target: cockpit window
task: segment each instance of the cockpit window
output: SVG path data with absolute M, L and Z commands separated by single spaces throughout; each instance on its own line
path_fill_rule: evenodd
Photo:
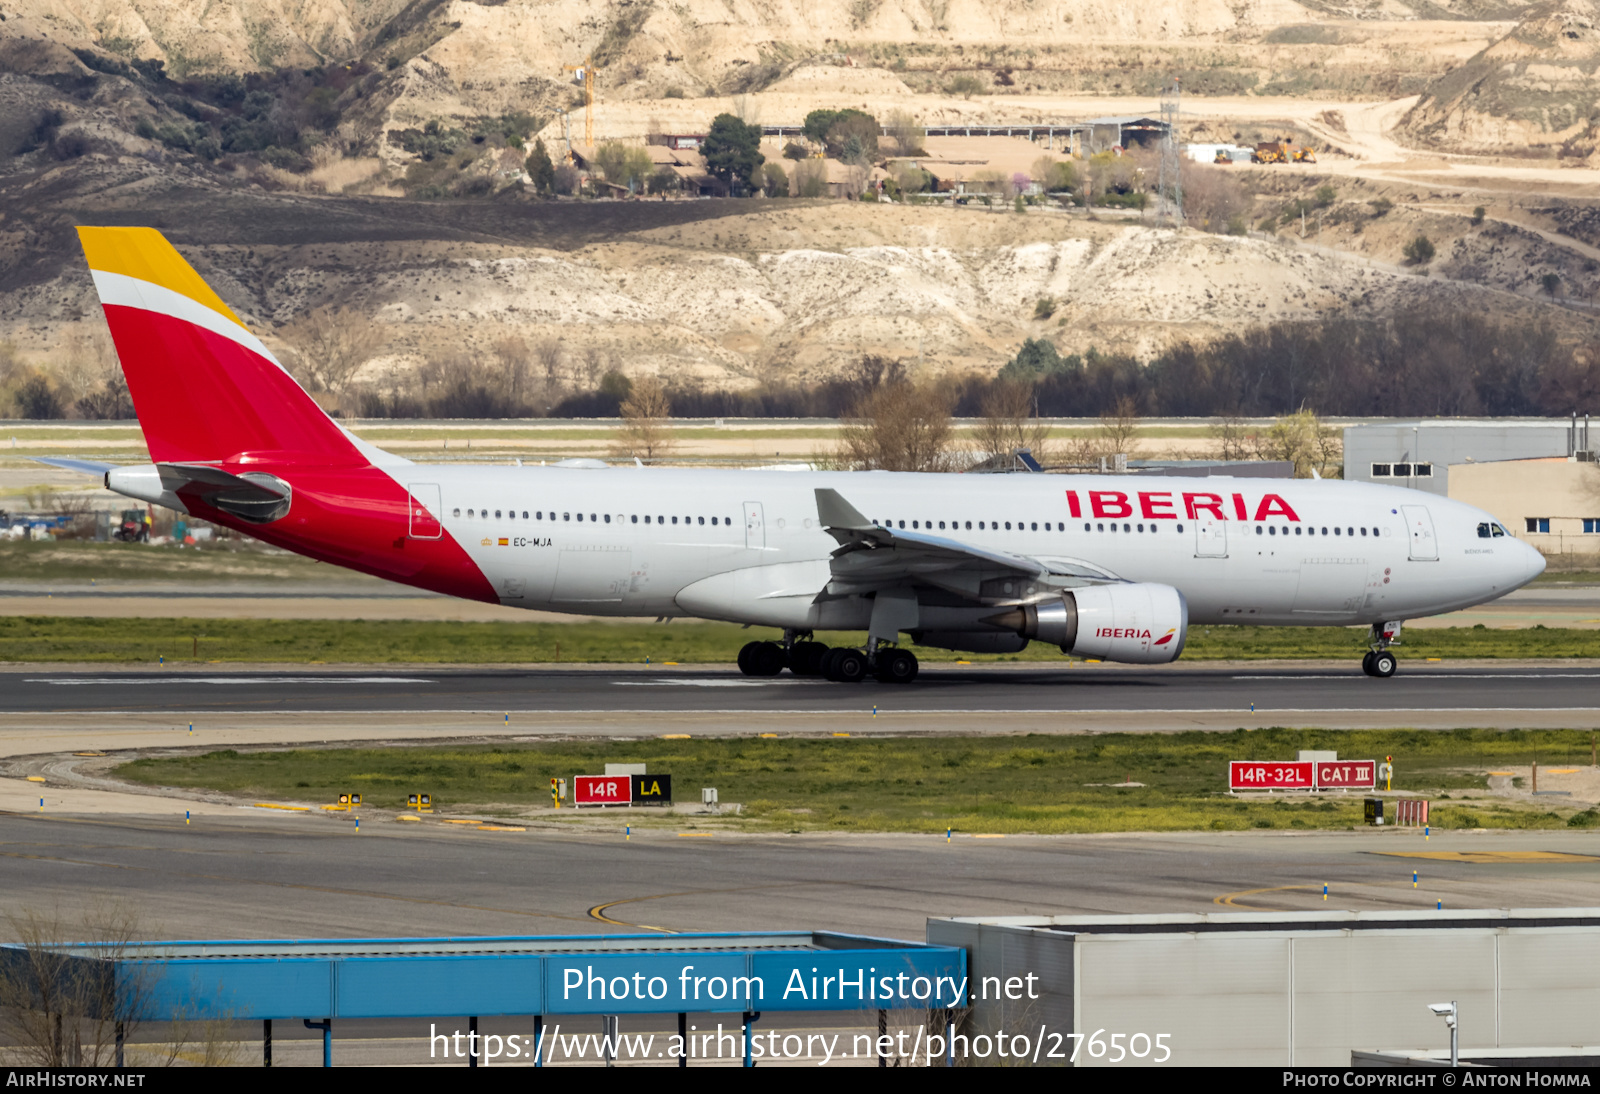
M 1492 536 L 1497 538 L 1505 536 L 1508 534 L 1501 524 L 1495 523 L 1491 525 L 1492 531 Z
M 1491 525 L 1487 522 L 1482 522 L 1477 525 L 1477 534 L 1479 538 L 1491 538 Z

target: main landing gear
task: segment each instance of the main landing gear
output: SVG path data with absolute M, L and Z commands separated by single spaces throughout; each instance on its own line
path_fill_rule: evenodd
M 769 677 L 777 676 L 786 668 L 796 676 L 811 677 L 820 676 L 835 682 L 859 682 L 872 675 L 882 683 L 908 684 L 917 677 L 919 666 L 916 657 L 908 650 L 874 644 L 867 650 L 846 647 L 832 648 L 812 640 L 796 641 L 797 635 L 791 632 L 785 635 L 785 642 L 757 641 L 746 644 L 738 654 L 737 662 L 741 672 L 746 676 Z
M 1401 629 L 1399 621 L 1379 624 L 1373 624 L 1371 628 L 1371 649 L 1363 656 L 1362 669 L 1366 675 L 1379 678 L 1388 678 L 1394 676 L 1398 667 L 1397 659 L 1387 647 L 1398 642 Z

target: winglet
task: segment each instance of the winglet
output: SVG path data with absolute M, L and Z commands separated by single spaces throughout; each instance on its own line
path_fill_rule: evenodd
M 828 488 L 817 488 L 815 492 L 819 522 L 823 528 L 860 531 L 869 531 L 875 528 L 872 522 L 861 514 L 835 490 Z

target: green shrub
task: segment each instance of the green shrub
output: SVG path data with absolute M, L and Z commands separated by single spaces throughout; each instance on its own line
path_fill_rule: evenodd
M 1435 257 L 1436 249 L 1431 240 L 1426 235 L 1420 234 L 1404 246 L 1403 254 L 1408 264 L 1416 266 L 1425 266 Z

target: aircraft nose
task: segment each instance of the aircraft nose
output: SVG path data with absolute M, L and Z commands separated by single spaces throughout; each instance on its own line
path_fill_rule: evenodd
M 1530 582 L 1540 576 L 1546 569 L 1547 561 L 1541 552 L 1526 543 L 1521 543 L 1524 553 L 1525 575 L 1522 579 L 1522 585 Z

